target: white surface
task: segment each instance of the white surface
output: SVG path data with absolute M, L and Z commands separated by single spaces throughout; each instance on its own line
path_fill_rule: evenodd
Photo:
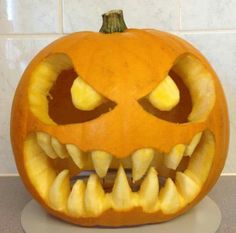
M 57 38 L 61 35 L 56 33 L 69 32 L 80 29 L 95 30 L 99 30 L 101 23 L 101 15 L 105 10 L 119 7 L 124 9 L 127 25 L 131 27 L 151 27 L 169 31 L 174 31 L 174 33 L 182 36 L 194 43 L 209 59 L 212 64 L 215 68 L 223 84 L 229 105 L 229 109 L 231 121 L 231 144 L 228 158 L 224 172 L 232 173 L 236 173 L 236 162 L 235 158 L 236 148 L 233 144 L 236 140 L 236 127 L 234 121 L 236 118 L 236 90 L 235 68 L 236 54 L 236 0 L 223 0 L 219 1 L 211 0 L 137 0 L 47 0 L 0 0 L 0 110 L 0 174 L 5 173 L 15 173 L 16 171 L 10 144 L 9 123 L 11 103 L 15 88 L 25 67 L 30 60 L 44 45 Z M 188 30 L 187 35 L 178 29 Z M 220 32 L 214 30 L 220 30 Z
M 21 223 L 23 228 L 26 233 L 67 233 L 80 233 L 78 232 L 89 233 L 95 232 L 100 233 L 114 233 L 112 232 L 120 233 L 118 232 L 127 233 L 144 233 L 148 232 L 169 233 L 214 233 L 218 228 L 220 224 L 221 220 L 221 215 L 220 211 L 218 207 L 213 200 L 208 197 L 205 197 L 200 204 L 187 213 L 171 221 L 160 224 L 156 224 L 146 225 L 134 227 L 112 228 L 89 228 L 81 227 L 65 223 L 52 217 L 45 212 L 34 200 L 30 201 L 25 207 L 22 212 L 21 219 Z
M 157 27 L 161 29 L 168 30 L 178 30 L 179 26 L 179 20 L 178 0 L 139 0 L 135 1 L 119 0 L 115 1 L 107 0 L 79 0 L 81 1 L 73 0 L 64 0 L 64 11 L 65 15 L 64 20 L 64 24 L 65 32 L 71 32 L 81 30 L 90 30 L 97 31 L 101 28 L 102 22 L 101 15 L 105 12 L 112 9 L 123 9 L 125 15 L 126 23 L 128 27 L 136 27 L 140 28 L 151 27 Z
M 0 34 L 9 33 L 40 33 L 57 32 L 59 31 L 58 10 L 57 11 L 59 1 L 51 0 L 0 0 Z
M 236 27 L 236 1 L 234 0 L 180 0 L 181 5 L 182 25 L 181 29 L 186 30 L 198 30 L 227 29 L 232 29 Z

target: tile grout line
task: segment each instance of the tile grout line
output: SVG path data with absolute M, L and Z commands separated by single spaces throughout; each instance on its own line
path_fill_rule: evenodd
M 236 176 L 236 173 L 222 173 L 221 176 Z
M 63 2 L 62 1 L 64 0 L 58 0 L 58 5 L 59 3 L 58 8 L 58 13 L 59 21 L 60 33 L 63 33 L 64 28 L 63 27 Z
M 40 39 L 46 38 L 59 37 L 64 36 L 70 34 L 68 33 L 61 32 L 59 33 L 49 33 L 23 34 L 0 34 L 0 39 L 29 39 L 33 38 Z M 236 33 L 236 29 L 224 29 L 226 30 L 220 29 L 222 30 L 172 30 L 170 31 L 166 30 L 166 32 L 173 33 L 190 35 L 193 34 L 203 34 L 220 33 L 218 34 L 225 33 Z
M 0 177 L 19 177 L 19 174 L 17 173 L 0 173 Z
M 37 39 L 45 39 L 43 38 L 47 39 L 48 38 L 59 37 L 67 35 L 68 34 L 62 33 L 53 33 L 51 34 L 4 34 L 0 35 L 0 39 L 32 39 L 30 38 Z
M 236 29 L 196 29 L 194 30 L 182 30 L 178 31 L 181 33 L 188 34 L 201 34 L 216 33 L 236 33 Z

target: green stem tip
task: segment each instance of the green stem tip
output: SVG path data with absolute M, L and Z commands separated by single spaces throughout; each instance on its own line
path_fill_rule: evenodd
M 127 28 L 126 24 L 125 23 L 123 15 L 123 11 L 121 10 L 112 10 L 107 12 L 102 15 L 103 21 L 103 23 L 101 29 L 100 28 L 99 32 L 110 34 L 108 33 L 120 32 L 124 32 Z

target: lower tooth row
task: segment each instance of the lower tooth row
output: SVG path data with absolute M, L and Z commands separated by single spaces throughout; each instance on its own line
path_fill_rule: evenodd
M 97 216 L 106 210 L 110 208 L 121 211 L 128 210 L 134 207 L 141 206 L 145 212 L 154 212 L 160 210 L 168 215 L 177 211 L 186 204 L 192 201 L 196 197 L 200 190 L 199 185 L 195 183 L 192 179 L 185 174 L 180 172 L 177 175 L 175 184 L 169 177 L 167 180 L 164 187 L 159 191 L 159 184 L 156 170 L 152 167 L 151 167 L 142 183 L 138 192 L 132 192 L 127 179 L 126 175 L 122 166 L 119 167 L 113 188 L 111 193 L 105 193 L 97 175 L 91 174 L 86 184 L 81 180 L 77 180 L 70 191 L 70 187 L 69 170 L 62 171 L 55 179 L 49 191 L 48 200 L 51 207 L 57 210 L 66 212 L 71 215 L 76 217 Z

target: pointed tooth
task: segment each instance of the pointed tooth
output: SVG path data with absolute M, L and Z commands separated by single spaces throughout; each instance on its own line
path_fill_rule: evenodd
M 46 154 L 52 159 L 54 159 L 58 157 L 54 150 L 53 149 L 53 148 L 51 144 L 51 139 L 50 135 L 48 135 L 47 133 L 39 132 L 38 132 L 36 133 L 37 137 L 37 141 L 39 145 Z
M 193 152 L 199 143 L 201 139 L 202 133 L 203 132 L 200 132 L 196 134 L 192 139 L 189 145 L 187 145 L 184 153 L 184 156 L 188 156 L 192 157 L 190 156 L 194 153 Z
M 158 199 L 159 188 L 159 184 L 158 180 L 157 173 L 154 167 L 151 167 L 149 170 L 142 183 L 139 191 L 139 195 L 141 203 L 142 206 L 145 212 L 150 212 L 157 211 L 159 206 Z
M 200 190 L 200 186 L 193 180 L 187 175 L 181 172 L 177 172 L 176 174 L 176 178 L 175 183 L 178 190 L 186 203 L 190 203 L 198 194 Z
M 180 95 L 179 90 L 175 83 L 171 77 L 167 75 L 167 77 L 159 83 L 159 85 L 152 91 L 148 97 L 148 98 L 152 105 L 162 111 L 169 111 L 178 104 L 180 99 Z
M 132 200 L 132 192 L 130 187 L 124 170 L 122 166 L 120 164 L 117 174 L 111 194 L 113 203 L 113 208 L 117 210 L 123 210 L 128 209 L 133 205 Z
M 81 169 L 84 167 L 86 159 L 85 156 L 81 150 L 76 146 L 72 144 L 68 144 L 67 143 L 66 148 L 70 156 L 76 165 Z
M 91 216 L 95 216 L 100 215 L 107 207 L 108 209 L 105 193 L 102 186 L 101 185 L 98 176 L 95 174 L 91 174 L 89 177 L 87 184 L 87 186 L 85 192 L 85 205 L 86 213 L 87 213 Z
M 164 214 L 172 214 L 176 212 L 182 207 L 182 203 L 181 196 L 180 196 L 174 183 L 169 177 L 166 181 L 165 185 L 161 190 L 159 196 L 160 203 L 161 209 Z
M 112 160 L 112 155 L 106 152 L 102 151 L 93 151 L 91 154 L 92 159 L 95 170 L 99 177 L 101 177 L 101 178 L 106 176 L 108 170 Z
M 154 155 L 154 150 L 149 148 L 144 148 L 146 149 L 140 149 L 134 152 L 132 156 L 132 174 L 133 180 L 134 182 L 142 178 L 142 177 L 146 172 L 150 165 L 153 159 Z
M 209 131 L 205 131 L 202 136 L 202 138 L 200 144 L 196 149 L 192 155 L 187 168 L 184 173 L 187 174 L 194 180 L 199 182 L 197 183 L 203 184 L 206 180 L 210 171 L 215 153 L 215 140 L 213 134 Z
M 67 157 L 69 157 L 68 153 L 66 149 L 65 145 L 61 144 L 56 138 L 52 137 L 51 138 L 51 144 L 54 150 L 61 159 L 63 159 Z
M 178 166 L 183 156 L 185 149 L 185 145 L 181 144 L 177 144 L 179 145 L 174 146 L 170 152 L 170 153 L 164 156 L 164 163 L 167 168 L 173 169 L 175 170 Z
M 49 191 L 49 198 L 48 196 L 49 203 L 54 209 L 62 211 L 66 210 L 67 202 L 70 191 L 70 185 L 69 174 L 69 170 L 62 170 L 64 171 L 60 172 L 54 181 Z
M 86 187 L 84 181 L 82 180 L 77 180 L 75 184 L 74 184 L 71 192 L 68 199 L 67 207 L 69 214 L 76 217 L 80 217 L 80 216 L 84 215 L 85 212 L 84 207 L 84 199 L 85 191 Z

